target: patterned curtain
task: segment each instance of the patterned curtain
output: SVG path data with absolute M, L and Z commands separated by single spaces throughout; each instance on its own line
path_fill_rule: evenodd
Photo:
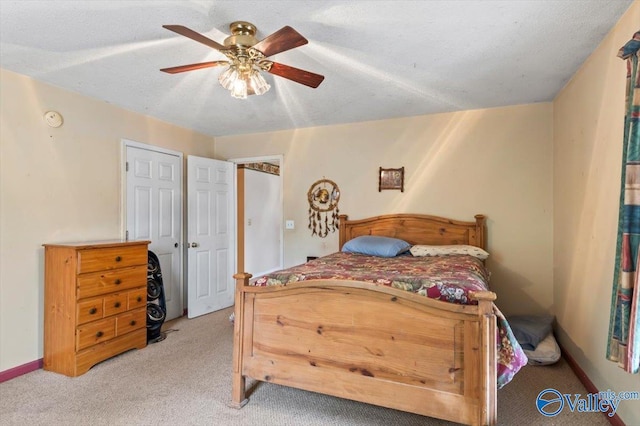
M 640 31 L 637 31 L 631 40 L 620 49 L 618 56 L 626 61 L 627 71 L 623 151 L 622 180 L 613 291 L 612 296 L 607 358 L 615 362 L 627 372 L 636 373 L 640 370 L 640 317 L 637 312 L 640 301 L 640 254 L 639 250 L 640 242 L 640 78 L 639 65 Z

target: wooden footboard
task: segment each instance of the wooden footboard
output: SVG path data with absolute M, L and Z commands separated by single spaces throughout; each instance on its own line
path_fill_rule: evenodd
M 250 274 L 242 273 L 233 276 L 237 279 L 235 316 L 232 405 L 239 408 L 247 403 L 245 384 L 246 377 L 462 423 L 475 425 L 496 424 L 496 319 L 493 313 L 494 292 L 478 292 L 473 295 L 479 305 L 458 305 L 435 300 L 401 290 L 354 281 L 307 281 L 289 286 L 257 287 L 249 285 Z

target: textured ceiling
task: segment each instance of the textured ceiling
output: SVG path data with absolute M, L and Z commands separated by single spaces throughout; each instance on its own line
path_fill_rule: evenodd
M 551 101 L 631 4 L 633 0 L 578 0 L 318 1 L 57 1 L 0 1 L 0 67 L 131 110 L 213 136 L 258 132 L 547 101 Z M 270 57 L 276 61 L 326 76 L 324 82 L 316 90 L 270 74 L 264 75 L 273 88 L 264 96 L 251 96 L 246 100 L 233 99 L 216 81 L 221 68 L 211 68 L 173 75 L 160 72 L 161 68 L 226 58 L 219 52 L 162 28 L 164 24 L 184 25 L 220 43 L 229 33 L 230 22 L 243 19 L 257 25 L 259 40 L 289 24 L 309 40 L 309 44 Z

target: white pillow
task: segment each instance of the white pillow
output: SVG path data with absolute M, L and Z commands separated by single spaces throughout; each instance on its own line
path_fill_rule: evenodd
M 410 250 L 411 254 L 416 257 L 429 256 L 467 255 L 473 256 L 479 259 L 484 260 L 488 258 L 489 253 L 479 247 L 468 245 L 413 245 Z
M 541 341 L 536 347 L 535 350 L 531 351 L 523 349 L 528 358 L 528 365 L 547 365 L 552 364 L 558 361 L 561 355 L 561 351 L 552 333 L 549 333 L 546 338 Z

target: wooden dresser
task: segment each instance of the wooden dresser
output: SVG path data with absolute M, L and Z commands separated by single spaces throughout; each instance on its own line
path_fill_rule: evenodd
M 104 241 L 98 242 L 60 244 L 45 244 L 44 356 L 44 369 L 72 376 L 84 374 L 94 365 L 108 358 L 134 348 L 142 349 L 147 345 L 146 320 L 148 241 Z

